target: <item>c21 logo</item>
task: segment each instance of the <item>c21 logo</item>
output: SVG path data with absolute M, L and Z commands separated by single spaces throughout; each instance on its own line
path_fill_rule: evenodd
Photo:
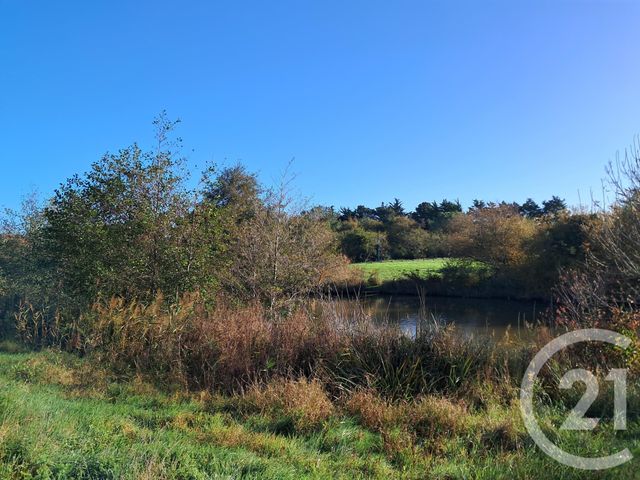
M 544 365 L 559 351 L 573 344 L 590 341 L 597 341 L 612 344 L 626 349 L 632 342 L 628 337 L 609 330 L 599 329 L 585 329 L 567 333 L 551 341 L 541 349 L 528 366 L 521 384 L 520 406 L 525 425 L 530 435 L 537 445 L 548 455 L 560 463 L 576 468 L 588 470 L 603 470 L 618 466 L 632 459 L 633 455 L 627 448 L 607 456 L 592 458 L 576 456 L 561 449 L 550 440 L 541 429 L 536 420 L 533 407 L 533 392 L 537 376 Z M 560 388 L 569 389 L 577 382 L 583 382 L 587 386 L 585 393 L 570 413 L 560 429 L 568 430 L 593 430 L 600 420 L 595 418 L 585 418 L 586 412 L 598 396 L 599 388 L 597 378 L 589 371 L 582 369 L 575 369 L 566 373 L 560 381 Z M 605 379 L 614 383 L 614 430 L 626 430 L 626 369 L 612 369 Z

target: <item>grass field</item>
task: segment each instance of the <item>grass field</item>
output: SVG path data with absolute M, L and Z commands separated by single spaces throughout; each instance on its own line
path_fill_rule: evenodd
M 640 472 L 632 463 L 612 471 L 590 474 L 564 467 L 544 457 L 522 432 L 516 408 L 507 406 L 445 417 L 456 433 L 434 430 L 421 440 L 407 445 L 399 430 L 377 431 L 374 415 L 367 421 L 336 411 L 315 428 L 301 432 L 291 428 L 291 419 L 281 413 L 240 413 L 231 398 L 199 394 L 163 393 L 139 378 L 117 382 L 103 370 L 96 370 L 86 361 L 72 356 L 53 352 L 0 354 L 0 478 L 77 479 L 152 479 L 265 478 L 269 479 L 328 478 L 432 478 L 436 479 L 639 478 Z M 584 448 L 598 452 L 612 452 L 617 445 L 596 434 L 588 443 L 574 434 L 567 434 L 560 444 L 574 450 Z M 633 423 L 629 431 L 616 438 L 638 455 L 640 451 L 637 435 L 639 424 Z M 554 418 L 552 413 L 542 420 L 546 424 Z M 372 405 L 364 401 L 364 411 Z
M 377 262 L 369 262 L 352 264 L 352 268 L 363 270 L 366 279 L 375 272 L 377 272 L 377 276 L 381 282 L 385 282 L 402 279 L 406 273 L 410 273 L 417 272 L 421 275 L 436 274 L 443 268 L 450 259 L 446 258 L 433 258 L 429 259 L 399 260 L 388 260 Z

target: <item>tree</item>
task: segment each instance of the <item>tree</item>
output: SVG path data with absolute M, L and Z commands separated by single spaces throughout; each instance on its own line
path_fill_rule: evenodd
M 396 217 L 396 212 L 390 204 L 385 204 L 383 201 L 380 206 L 375 209 L 375 214 L 374 218 L 384 223 L 388 223 L 395 215 Z
M 556 196 L 552 196 L 550 200 L 543 201 L 543 213 L 546 215 L 557 215 L 566 210 L 567 206 L 566 202 L 562 199 Z
M 37 311 L 38 321 L 32 323 L 34 329 L 38 330 L 40 336 L 44 336 L 50 329 L 59 300 L 65 297 L 59 288 L 60 282 L 44 253 L 45 247 L 43 232 L 44 222 L 43 211 L 36 196 L 32 195 L 23 201 L 20 212 L 6 210 L 0 220 L 0 281 L 0 319 L 13 318 L 25 302 Z M 11 328 L 12 332 L 16 326 L 14 322 Z
M 474 199 L 470 208 L 470 210 L 479 210 L 485 208 L 486 208 L 487 205 L 485 201 L 477 199 Z
M 535 235 L 528 247 L 530 254 L 529 270 L 530 278 L 538 284 L 538 289 L 556 285 L 560 277 L 561 272 L 579 265 L 584 261 L 586 252 L 587 233 L 594 219 L 591 215 L 580 214 L 568 215 L 564 214 L 554 218 L 542 217 L 537 220 L 538 227 Z
M 203 194 L 206 201 L 212 202 L 216 207 L 223 208 L 227 208 L 237 215 L 242 216 L 251 215 L 259 200 L 260 188 L 255 174 L 248 173 L 243 165 L 237 165 L 224 169 L 213 179 L 210 178 L 215 172 L 214 168 L 209 168 L 205 173 Z
M 520 206 L 519 210 L 522 215 L 528 218 L 537 218 L 545 214 L 538 204 L 533 200 L 534 199 L 529 198 Z
M 349 208 L 345 207 L 341 207 L 339 211 L 338 218 L 339 221 L 344 222 L 351 220 L 356 218 L 356 214 L 354 210 L 352 210 Z
M 6 276 L 1 268 L 0 269 L 0 298 L 5 297 L 8 292 L 8 282 Z
M 285 175 L 278 187 L 266 190 L 253 215 L 239 223 L 232 239 L 229 274 L 225 277 L 227 289 L 240 299 L 262 301 L 268 305 L 272 314 L 277 315 L 281 308 L 286 308 L 312 292 L 322 288 L 345 274 L 347 262 L 337 251 L 336 237 L 327 218 L 318 214 L 318 210 L 305 211 L 295 205 L 295 200 L 289 193 L 289 179 Z
M 88 304 L 101 295 L 147 298 L 161 291 L 174 294 L 190 289 L 202 279 L 193 278 L 197 273 L 192 237 L 199 228 L 198 222 L 206 217 L 211 221 L 213 217 L 205 215 L 202 208 L 195 208 L 195 201 L 186 190 L 180 170 L 182 159 L 179 155 L 180 142 L 172 139 L 171 134 L 177 123 L 168 120 L 164 111 L 155 121 L 157 145 L 155 151 L 144 152 L 136 144 L 115 154 L 108 154 L 94 164 L 86 175 L 73 177 L 60 187 L 44 212 L 45 224 L 43 231 L 46 254 L 60 283 L 60 289 L 77 304 Z
M 462 207 L 459 201 L 452 202 L 446 199 L 444 199 L 439 206 L 439 210 L 442 215 L 447 216 L 451 216 L 451 214 L 456 214 L 462 212 Z
M 608 209 L 604 208 L 592 216 L 584 229 L 586 249 L 585 261 L 579 266 L 566 271 L 562 282 L 557 290 L 560 303 L 561 320 L 581 326 L 608 326 L 615 322 L 615 327 L 637 331 L 639 318 L 638 309 L 640 302 L 640 146 L 636 141 L 625 153 L 624 158 L 608 165 L 608 185 L 615 193 L 615 201 Z
M 410 216 L 423 228 L 429 230 L 441 230 L 449 220 L 462 211 L 462 207 L 458 201 L 453 202 L 443 198 L 439 205 L 437 202 L 421 202 Z
M 15 307 L 16 300 L 27 298 L 40 306 L 48 302 L 46 298 L 53 290 L 53 279 L 46 267 L 41 254 L 43 218 L 41 206 L 36 194 L 32 194 L 23 200 L 20 211 L 6 210 L 0 218 L 0 275 L 3 279 L 3 291 L 0 296 L 6 295 L 8 303 Z
M 400 216 L 404 216 L 405 214 L 404 208 L 402 203 L 398 198 L 394 198 L 394 200 L 390 205 L 389 203 L 389 208 L 393 211 L 395 215 Z
M 380 260 L 386 256 L 388 248 L 387 238 L 385 233 L 367 231 L 356 224 L 340 233 L 340 249 L 352 262 L 364 262 L 374 260 Z
M 448 227 L 451 248 L 454 255 L 471 258 L 488 263 L 497 270 L 520 266 L 526 262 L 529 254 L 528 245 L 535 235 L 536 229 L 535 224 L 530 220 L 522 217 L 514 206 L 504 205 L 498 205 L 473 211 L 463 215 L 459 215 L 452 219 Z
M 408 217 L 400 216 L 395 216 L 389 223 L 386 229 L 390 256 L 393 258 L 420 258 L 426 255 L 426 247 L 428 240 L 428 236 L 427 232 L 420 228 L 416 222 Z
M 415 210 L 410 216 L 423 228 L 428 230 L 433 228 L 433 227 L 439 218 L 440 211 L 437 202 L 423 202 L 417 205 Z

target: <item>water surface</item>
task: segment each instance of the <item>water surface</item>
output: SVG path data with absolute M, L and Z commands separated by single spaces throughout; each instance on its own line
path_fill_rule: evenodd
M 355 300 L 338 300 L 346 308 L 361 308 L 375 320 L 398 323 L 404 331 L 411 335 L 415 335 L 416 327 L 421 317 L 429 319 L 435 318 L 446 324 L 454 323 L 460 331 L 469 335 L 488 335 L 503 338 L 506 334 L 528 336 L 532 333 L 528 327 L 542 322 L 549 306 L 539 302 L 496 299 L 482 299 L 439 297 L 427 297 L 422 308 L 420 298 L 413 296 L 369 296 Z

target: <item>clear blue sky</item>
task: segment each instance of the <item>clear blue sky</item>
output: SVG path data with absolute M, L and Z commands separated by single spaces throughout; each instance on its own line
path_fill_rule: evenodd
M 35 187 L 45 196 L 67 177 L 84 170 L 107 150 L 116 150 L 135 141 L 150 145 L 152 119 L 162 108 L 183 121 L 180 129 L 192 166 L 211 160 L 230 163 L 240 160 L 269 183 L 293 157 L 298 189 L 317 203 L 339 206 L 374 205 L 397 196 L 411 209 L 420 201 L 447 198 L 521 201 L 530 195 L 538 201 L 556 194 L 576 204 L 579 190 L 585 201 L 591 187 L 599 194 L 605 164 L 640 132 L 640 2 L 523 2 L 332 1 L 60 1 L 0 0 L 0 205 L 17 206 L 20 197 Z

